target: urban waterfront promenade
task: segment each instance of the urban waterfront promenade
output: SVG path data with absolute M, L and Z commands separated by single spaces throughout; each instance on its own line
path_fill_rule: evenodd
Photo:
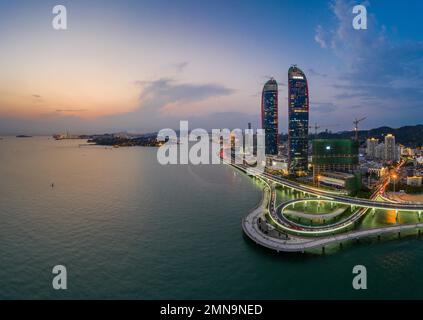
M 399 234 L 405 231 L 415 230 L 420 235 L 423 223 L 398 225 L 360 230 L 345 230 L 349 227 L 353 227 L 355 222 L 359 220 L 370 209 L 395 210 L 395 212 L 402 211 L 412 214 L 413 213 L 420 215 L 423 210 L 423 204 L 407 204 L 380 202 L 372 200 L 348 197 L 349 196 L 336 195 L 332 192 L 298 184 L 298 183 L 263 173 L 254 176 L 265 184 L 262 199 L 259 205 L 242 220 L 242 228 L 245 234 L 254 242 L 264 247 L 280 252 L 303 252 L 313 249 L 320 249 L 324 252 L 326 246 L 345 242 L 373 236 L 379 237 L 385 234 Z M 294 204 L 308 201 L 322 201 L 353 206 L 359 209 L 342 221 L 322 227 L 311 227 L 302 226 L 302 228 L 283 218 L 282 210 Z M 276 207 L 276 194 L 271 183 L 281 185 L 301 192 L 312 197 L 292 200 L 284 202 Z M 275 226 L 264 232 L 260 225 L 265 219 L 265 213 L 267 213 Z M 229 164 L 245 173 L 247 168 L 243 165 Z M 273 229 L 277 230 L 278 236 L 270 236 L 268 231 Z M 282 236 L 281 230 L 287 234 Z M 321 213 L 318 217 L 324 217 Z
M 260 216 L 262 218 L 263 207 L 261 206 L 254 210 L 246 217 L 242 221 L 242 227 L 244 232 L 251 240 L 260 245 L 278 252 L 304 252 L 309 249 L 322 248 L 323 251 L 326 246 L 333 244 L 341 243 L 366 237 L 376 236 L 378 237 L 384 234 L 400 233 L 401 231 L 416 230 L 420 235 L 420 231 L 423 227 L 423 223 L 391 226 L 387 227 L 364 230 L 354 231 L 327 237 L 317 238 L 309 238 L 291 237 L 288 239 L 280 239 L 268 236 L 262 232 L 257 222 Z

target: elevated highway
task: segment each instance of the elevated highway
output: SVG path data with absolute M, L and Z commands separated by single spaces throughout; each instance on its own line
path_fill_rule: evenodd
M 245 234 L 256 243 L 273 250 L 280 252 L 304 252 L 311 249 L 320 248 L 324 251 L 325 246 L 336 243 L 340 243 L 351 240 L 357 240 L 364 237 L 379 236 L 404 231 L 417 230 L 420 235 L 420 229 L 423 228 L 423 223 L 398 225 L 362 230 L 356 230 L 339 233 L 350 227 L 357 221 L 370 209 L 374 209 L 391 210 L 409 212 L 417 212 L 420 214 L 423 209 L 423 204 L 408 204 L 385 202 L 350 197 L 300 184 L 283 178 L 275 177 L 265 173 L 257 173 L 256 177 L 264 182 L 266 186 L 263 191 L 264 193 L 261 204 L 256 208 L 242 220 L 242 227 Z M 360 208 L 357 212 L 346 219 L 337 223 L 323 227 L 299 228 L 283 218 L 282 210 L 296 203 L 305 201 L 322 201 L 340 204 L 356 206 Z M 289 235 L 288 239 L 283 239 L 271 237 L 265 234 L 260 228 L 258 223 L 258 219 L 263 216 L 263 211 L 267 211 L 269 215 L 278 228 L 284 230 Z M 297 199 L 285 202 L 276 207 L 276 193 L 270 182 L 302 192 L 305 195 L 313 196 L 315 197 Z M 248 169 L 243 165 L 230 164 L 246 173 Z

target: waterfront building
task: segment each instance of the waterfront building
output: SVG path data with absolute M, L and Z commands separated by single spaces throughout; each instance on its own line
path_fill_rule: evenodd
M 309 96 L 308 83 L 305 75 L 301 69 L 294 65 L 288 70 L 288 114 L 289 118 L 288 131 L 288 159 L 289 173 L 293 175 L 300 176 L 306 175 L 308 170 L 308 139 L 309 117 Z
M 272 77 L 264 86 L 262 94 L 261 109 L 262 123 L 262 127 L 265 131 L 265 153 L 269 155 L 278 155 L 278 88 L 277 83 Z

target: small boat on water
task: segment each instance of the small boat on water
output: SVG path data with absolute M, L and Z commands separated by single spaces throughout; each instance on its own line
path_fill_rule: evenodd
M 32 136 L 26 135 L 17 135 L 16 138 L 32 138 Z

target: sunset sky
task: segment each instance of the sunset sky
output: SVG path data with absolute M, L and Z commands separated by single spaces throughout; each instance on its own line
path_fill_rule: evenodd
M 422 123 L 423 109 L 423 2 L 416 0 L 399 1 L 379 0 L 360 2 L 344 0 L 276 1 L 252 1 L 230 0 L 196 1 L 192 0 L 144 1 L 75 0 L 71 1 L 0 1 L 0 134 L 50 134 L 67 130 L 73 133 L 100 133 L 108 131 L 153 132 L 165 127 L 176 128 L 180 120 L 191 120 L 190 125 L 207 128 L 244 127 L 251 121 L 254 127 L 258 126 L 261 88 L 270 75 L 278 81 L 280 90 L 279 102 L 281 130 L 287 131 L 287 72 L 290 64 L 297 64 L 306 74 L 309 81 L 311 105 L 310 119 L 333 131 L 351 130 L 353 118 L 367 116 L 364 129 L 386 125 L 395 126 Z M 367 6 L 369 15 L 368 30 L 357 31 L 352 28 L 352 6 L 361 2 Z M 57 31 L 52 28 L 52 8 L 58 4 L 66 5 L 68 13 L 68 31 Z

